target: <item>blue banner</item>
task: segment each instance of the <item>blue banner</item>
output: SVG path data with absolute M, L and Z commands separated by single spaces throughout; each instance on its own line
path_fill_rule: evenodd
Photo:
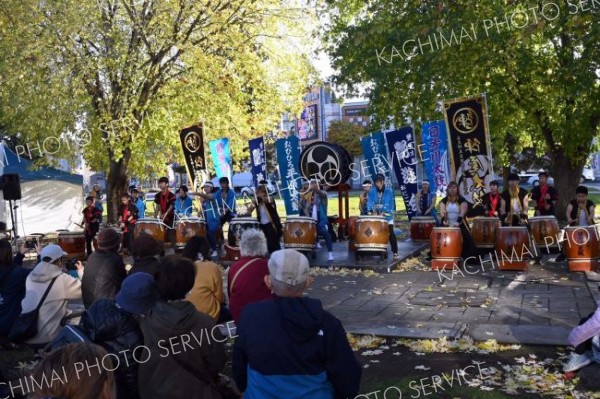
M 370 180 L 373 180 L 377 174 L 383 174 L 387 185 L 391 186 L 391 167 L 388 159 L 384 135 L 382 132 L 377 132 L 361 138 L 361 145 L 365 161 L 368 167 Z
M 254 187 L 258 187 L 258 183 L 263 180 L 266 180 L 267 176 L 266 169 L 266 157 L 264 140 L 263 136 L 262 137 L 249 140 L 249 147 L 251 163 L 251 171 L 253 179 Z
M 424 149 L 420 155 L 424 163 L 426 179 L 429 179 L 430 185 L 430 191 L 440 199 L 446 196 L 446 188 L 451 178 L 449 160 L 447 134 L 445 121 L 441 120 L 439 121 L 425 122 L 422 126 L 422 140 Z
M 226 138 L 223 138 L 215 140 L 209 142 L 209 146 L 214 167 L 217 178 L 228 177 L 230 182 L 230 185 L 233 186 L 232 177 L 232 164 L 229 146 L 229 140 Z
M 389 150 L 391 155 L 393 168 L 396 175 L 409 219 L 415 216 L 417 208 L 416 199 L 416 194 L 418 189 L 417 178 L 417 159 L 415 142 L 414 138 L 413 127 L 405 127 L 386 133 L 386 138 Z
M 299 166 L 300 150 L 300 142 L 298 136 L 291 136 L 276 141 L 276 147 L 277 159 L 282 185 L 280 192 L 284 200 L 287 215 L 299 215 L 299 194 L 302 186 Z

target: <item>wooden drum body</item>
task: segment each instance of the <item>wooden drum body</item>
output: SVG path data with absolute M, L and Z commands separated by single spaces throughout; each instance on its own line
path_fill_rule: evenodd
M 289 248 L 304 251 L 313 251 L 315 248 L 317 236 L 317 229 L 315 220 L 308 217 L 287 217 L 284 228 L 283 234 L 284 244 L 284 248 Z
M 429 241 L 431 236 L 432 231 L 435 226 L 435 220 L 433 217 L 425 216 L 416 216 L 411 219 L 411 239 L 414 241 Z
M 239 247 L 240 242 L 242 234 L 246 229 L 254 228 L 260 230 L 260 225 L 257 219 L 252 217 L 240 217 L 234 218 L 229 222 L 228 239 L 229 246 L 235 247 Z
M 432 269 L 451 269 L 458 268 L 458 262 L 460 261 L 463 247 L 463 239 L 461 229 L 458 227 L 433 227 L 430 239 L 432 262 Z
M 134 239 L 138 238 L 142 234 L 150 235 L 158 241 L 163 242 L 165 241 L 165 231 L 167 227 L 158 220 L 156 219 L 144 218 L 138 220 L 135 225 L 134 234 Z
M 357 250 L 356 249 L 355 243 L 356 227 L 356 223 L 358 219 L 358 217 L 356 216 L 352 216 L 348 218 L 347 225 L 348 238 L 349 238 L 348 246 L 348 250 L 349 252 Z
M 513 226 L 511 227 L 501 227 L 497 230 L 496 239 L 496 254 L 498 261 L 498 270 L 510 270 L 523 271 L 527 269 L 530 251 L 529 244 L 529 235 L 526 226 Z
M 565 253 L 570 271 L 595 271 L 599 264 L 600 250 L 598 239 L 598 231 L 596 226 L 581 226 L 577 227 L 567 227 L 565 230 L 566 240 L 563 244 L 565 248 Z
M 190 238 L 194 236 L 205 237 L 207 233 L 205 220 L 201 218 L 192 217 L 188 217 L 183 220 L 178 220 L 175 225 L 176 233 L 176 244 L 179 246 L 184 246 Z
M 357 251 L 363 250 L 370 251 L 374 250 L 387 252 L 387 248 L 389 241 L 389 236 L 388 221 L 382 216 L 363 216 L 358 219 L 356 223 L 355 244 Z
M 537 216 L 529 219 L 530 230 L 533 243 L 538 247 L 543 247 L 545 246 L 549 248 L 558 246 L 559 225 L 555 216 Z
M 494 248 L 496 243 L 496 237 L 497 229 L 501 227 L 501 222 L 499 218 L 495 217 L 477 217 L 473 219 L 471 231 L 475 244 L 481 248 Z
M 84 232 L 58 231 L 58 245 L 67 253 L 70 258 L 73 258 L 85 256 L 86 248 L 85 236 Z

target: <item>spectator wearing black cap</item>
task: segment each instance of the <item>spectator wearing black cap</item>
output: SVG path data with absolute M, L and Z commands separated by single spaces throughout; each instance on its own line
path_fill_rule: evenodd
M 101 212 L 98 208 L 94 206 L 94 199 L 91 195 L 86 198 L 86 206 L 83 211 L 83 222 L 85 229 L 86 250 L 88 257 L 92 252 L 92 245 L 93 239 L 99 231 L 101 216 Z
M 498 191 L 498 182 L 494 180 L 489 183 L 490 192 L 484 195 L 482 202 L 485 212 L 484 216 L 489 217 L 498 217 L 503 221 L 505 217 L 506 213 L 506 207 L 505 200 L 501 196 Z
M 185 185 L 181 185 L 178 190 L 178 194 L 175 203 L 175 213 L 179 216 L 191 216 L 192 212 L 192 199 L 188 195 L 188 187 Z
M 161 177 L 159 180 L 159 187 L 161 191 L 155 197 L 155 217 L 158 217 L 161 222 L 166 226 L 166 238 L 171 244 L 174 249 L 176 244 L 176 239 L 174 227 L 174 217 L 175 213 L 174 210 L 176 198 L 174 194 L 169 189 L 169 181 L 167 177 Z
M 371 180 L 367 179 L 365 180 L 364 180 L 362 184 L 363 190 L 359 196 L 359 209 L 360 215 L 367 215 L 368 213 L 367 205 L 368 201 L 368 194 L 372 188 L 372 184 Z
M 369 191 L 367 208 L 369 213 L 373 213 L 384 216 L 388 222 L 389 234 L 389 241 L 394 258 L 395 259 L 399 259 L 397 239 L 394 230 L 394 217 L 396 209 L 395 199 L 393 190 L 390 188 L 385 186 L 385 178 L 382 174 L 378 174 L 375 178 L 375 186 Z
M 558 201 L 559 194 L 556 189 L 548 184 L 548 172 L 542 171 L 538 173 L 539 185 L 531 190 L 531 197 L 535 204 L 535 216 L 555 216 L 555 207 Z
M 529 195 L 528 191 L 520 187 L 519 186 L 519 176 L 512 172 L 508 177 L 508 188 L 503 191 L 502 196 L 505 202 L 505 211 L 507 215 L 504 223 L 509 226 L 518 226 L 526 223 L 528 218 L 527 214 L 529 206 Z
M 89 308 L 96 299 L 103 298 L 114 299 L 121 286 L 122 281 L 126 278 L 126 272 L 123 260 L 118 253 L 121 243 L 121 236 L 117 231 L 111 228 L 105 228 L 99 233 L 97 238 L 98 250 L 91 255 L 86 263 L 85 272 L 82 281 L 82 297 L 85 308 Z

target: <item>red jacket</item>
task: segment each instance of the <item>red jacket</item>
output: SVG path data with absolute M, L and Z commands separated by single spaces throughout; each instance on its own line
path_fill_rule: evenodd
M 270 290 L 266 285 L 264 281 L 264 276 L 269 275 L 268 264 L 268 260 L 261 257 L 243 257 L 231 265 L 228 274 L 228 283 L 229 309 L 232 315 L 234 322 L 238 324 L 242 308 L 248 304 L 273 299 L 273 296 Z M 239 273 L 232 288 L 232 281 L 241 268 L 254 259 L 258 259 Z

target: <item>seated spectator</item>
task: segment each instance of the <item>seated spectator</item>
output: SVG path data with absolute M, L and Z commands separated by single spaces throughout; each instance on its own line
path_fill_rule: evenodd
M 219 266 L 210 260 L 211 249 L 208 240 L 202 237 L 195 236 L 190 238 L 183 250 L 182 256 L 193 261 L 196 269 L 196 273 L 195 282 L 193 287 L 186 297 L 196 308 L 199 312 L 206 313 L 219 323 L 231 320 L 230 312 L 225 305 L 225 297 L 223 289 L 222 270 Z
M 86 309 L 90 307 L 94 301 L 101 298 L 114 299 L 121 286 L 122 282 L 126 276 L 126 270 L 123 260 L 118 253 L 121 243 L 121 237 L 118 232 L 110 228 L 105 228 L 97 235 L 98 250 L 91 254 L 86 263 L 85 272 L 82 282 L 82 292 L 83 302 Z
M 574 372 L 594 362 L 600 363 L 600 301 L 598 301 L 598 306 L 595 312 L 580 320 L 579 325 L 573 329 L 569 335 L 568 340 L 569 344 L 575 348 L 569 359 L 568 363 L 564 367 L 564 372 Z M 598 288 L 600 289 L 600 284 Z
M 119 359 L 115 375 L 117 391 L 117 399 L 139 399 L 137 378 L 139 361 L 148 355 L 140 349 L 135 349 L 143 345 L 143 337 L 138 325 L 137 316 L 146 314 L 155 304 L 158 299 L 158 294 L 153 276 L 140 272 L 125 279 L 115 300 L 99 299 L 83 314 L 79 326 L 70 326 L 63 328 L 62 332 L 52 343 L 52 350 L 70 343 L 85 341 L 90 341 L 101 346 Z
M 185 300 L 186 294 L 193 288 L 195 279 L 195 268 L 192 261 L 176 255 L 171 255 L 161 259 L 156 279 L 157 288 L 161 298 L 140 323 L 144 338 L 144 345 L 149 348 L 151 355 L 147 361 L 140 364 L 138 376 L 140 396 L 145 399 L 220 399 L 221 397 L 214 387 L 219 373 L 225 365 L 226 357 L 223 337 L 211 317 L 196 310 L 193 304 Z
M 12 248 L 11 242 L 6 239 L 0 239 L 0 344 L 7 343 L 7 336 L 14 321 L 21 313 L 21 302 L 25 295 L 25 283 L 30 271 L 21 267 L 24 254 L 27 250 L 24 242 L 21 246 L 20 251 L 13 261 Z
M 137 272 L 145 272 L 155 277 L 159 262 L 159 257 L 163 250 L 163 244 L 150 235 L 142 234 L 133 242 L 133 250 L 132 254 L 134 262 L 129 274 L 131 275 Z
M 41 262 L 37 264 L 26 279 L 26 293 L 21 303 L 21 313 L 27 313 L 35 310 L 47 289 L 54 279 L 52 286 L 39 310 L 37 335 L 24 342 L 35 348 L 42 347 L 54 339 L 60 330 L 61 319 L 71 313 L 67 308 L 67 300 L 81 299 L 81 281 L 63 272 L 63 265 L 67 255 L 57 244 L 51 244 L 43 248 L 41 252 Z M 77 262 L 78 274 L 80 278 L 83 273 L 81 262 Z
M 313 281 L 309 276 L 309 266 L 307 258 L 295 250 L 285 249 L 273 253 L 268 263 L 270 274 L 265 277 L 266 283 L 276 296 L 275 300 L 251 304 L 243 309 L 234 345 L 233 362 L 234 378 L 240 390 L 245 390 L 244 397 L 250 399 L 291 398 L 331 399 L 356 397 L 360 386 L 361 368 L 351 349 L 341 322 L 323 309 L 319 300 L 302 296 L 304 291 Z
M 257 229 L 248 229 L 243 232 L 240 241 L 240 250 L 241 258 L 230 266 L 228 273 L 228 286 L 229 308 L 234 321 L 237 325 L 241 311 L 246 304 L 272 299 L 271 290 L 265 285 L 265 276 L 269 274 L 268 263 L 266 256 L 268 252 L 266 239 L 262 231 Z
M 40 361 L 34 370 L 33 377 L 34 381 L 44 381 L 37 386 L 33 398 L 38 399 L 51 399 L 55 398 L 68 399 L 115 399 L 115 384 L 113 372 L 108 370 L 114 369 L 113 360 L 102 347 L 94 344 L 81 343 L 67 345 L 51 353 Z M 99 358 L 103 362 L 101 366 L 90 368 L 91 372 L 81 372 L 81 366 L 86 364 L 95 365 Z M 50 384 L 50 376 L 60 375 L 60 377 L 52 379 Z

